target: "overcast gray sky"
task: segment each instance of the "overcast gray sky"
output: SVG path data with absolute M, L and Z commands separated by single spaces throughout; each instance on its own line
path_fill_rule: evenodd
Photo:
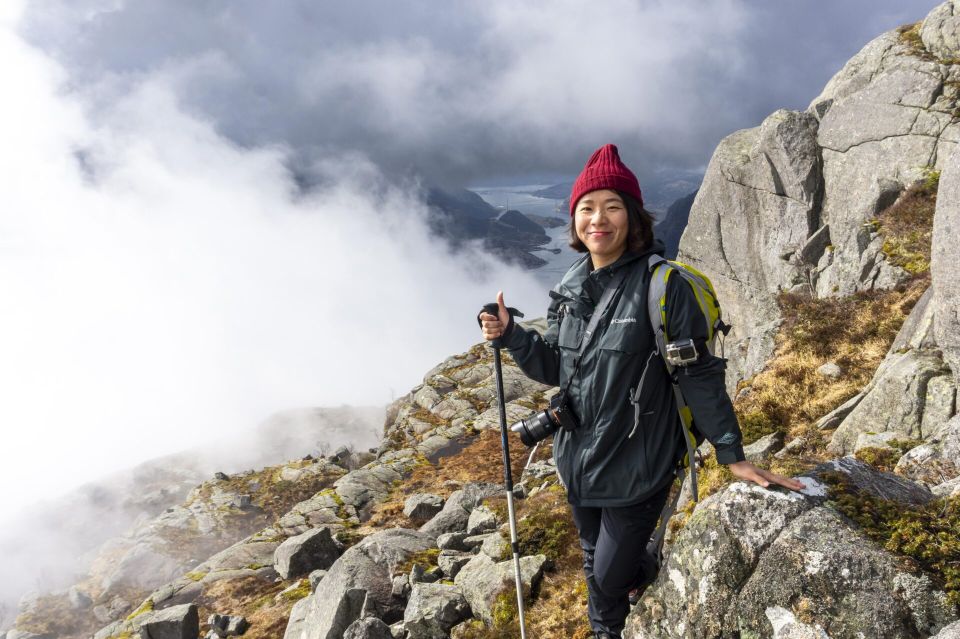
M 619 144 L 625 159 L 644 175 L 652 166 L 703 167 L 720 138 L 734 130 L 755 125 L 778 107 L 804 109 L 835 71 L 870 39 L 893 27 L 920 19 L 936 4 L 929 0 L 762 0 L 664 1 L 636 0 L 527 2 L 514 0 L 391 1 L 355 0 L 344 2 L 233 0 L 48 0 L 29 3 L 20 32 L 65 65 L 75 89 L 100 104 L 115 100 L 146 76 L 165 74 L 188 112 L 210 119 L 218 130 L 241 144 L 287 143 L 301 169 L 315 160 L 353 151 L 367 157 L 391 176 L 418 174 L 433 182 L 493 183 L 532 174 L 559 176 L 576 173 L 594 148 L 610 140 Z

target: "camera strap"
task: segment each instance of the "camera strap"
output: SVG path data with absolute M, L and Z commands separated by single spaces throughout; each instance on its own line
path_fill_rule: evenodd
M 575 375 L 578 371 L 584 354 L 596 331 L 598 325 L 623 281 L 629 268 L 622 266 L 613 273 L 598 302 L 593 312 L 582 337 L 580 346 L 574 364 L 574 370 L 562 392 L 565 397 Z

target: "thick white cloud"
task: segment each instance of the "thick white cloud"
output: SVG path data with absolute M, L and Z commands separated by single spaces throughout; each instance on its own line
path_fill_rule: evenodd
M 5 427 L 0 459 L 3 512 L 9 515 L 27 500 L 55 493 L 116 468 L 205 440 L 223 439 L 278 410 L 297 406 L 384 403 L 408 390 L 434 364 L 480 339 L 473 315 L 502 286 L 513 303 L 541 311 L 547 296 L 529 275 L 496 266 L 478 254 L 451 255 L 440 238 L 430 236 L 414 183 L 404 189 L 384 180 L 378 169 L 360 155 L 318 157 L 313 167 L 324 184 L 304 195 L 285 166 L 289 150 L 282 145 L 243 149 L 180 108 L 176 74 L 160 71 L 144 77 L 89 119 L 82 94 L 65 95 L 62 71 L 7 30 L 0 33 L 0 56 L 13 91 L 0 104 L 0 167 L 6 184 L 0 194 L 0 296 L 7 302 L 0 318 L 0 421 Z

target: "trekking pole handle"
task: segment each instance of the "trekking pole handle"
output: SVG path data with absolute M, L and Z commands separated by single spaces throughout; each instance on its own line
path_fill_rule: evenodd
M 497 302 L 492 302 L 484 305 L 481 312 L 485 312 L 494 316 L 498 316 L 499 310 L 499 306 Z M 524 317 L 524 314 L 514 307 L 507 307 L 507 311 L 511 318 L 516 317 Z M 500 348 L 501 346 L 500 338 L 497 338 L 491 341 L 491 345 L 495 348 Z M 477 319 L 479 324 L 482 328 L 482 323 L 478 315 Z M 503 327 L 505 332 L 507 327 Z

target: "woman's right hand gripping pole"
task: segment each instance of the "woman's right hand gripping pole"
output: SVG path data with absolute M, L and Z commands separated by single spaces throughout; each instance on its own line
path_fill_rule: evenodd
M 481 312 L 479 316 L 483 338 L 489 341 L 499 338 L 505 333 L 511 321 L 511 315 L 504 303 L 503 291 L 499 291 L 497 295 L 497 302 L 498 310 L 496 316 L 487 312 Z

